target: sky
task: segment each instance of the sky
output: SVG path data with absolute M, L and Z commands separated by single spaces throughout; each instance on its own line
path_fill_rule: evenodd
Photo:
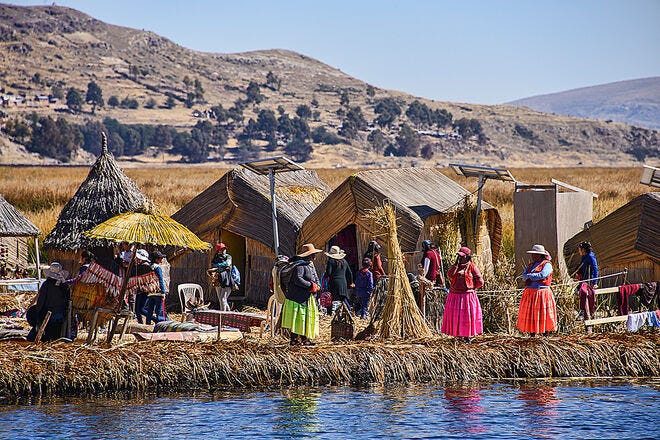
M 279 48 L 292 50 L 317 59 L 359 79 L 381 88 L 392 89 L 435 100 L 487 104 L 498 104 L 521 98 L 611 82 L 660 75 L 660 0 L 351 0 L 87 0 L 57 0 L 56 5 L 72 7 L 108 23 L 152 31 L 190 49 L 208 52 L 228 53 Z M 53 1 L 33 0 L 8 0 L 15 5 L 50 5 Z

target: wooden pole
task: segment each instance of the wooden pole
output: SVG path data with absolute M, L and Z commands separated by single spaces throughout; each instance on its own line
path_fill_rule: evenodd
M 35 342 L 40 342 L 46 327 L 47 326 L 51 316 L 52 312 L 48 310 L 45 317 L 38 330 L 35 340 Z

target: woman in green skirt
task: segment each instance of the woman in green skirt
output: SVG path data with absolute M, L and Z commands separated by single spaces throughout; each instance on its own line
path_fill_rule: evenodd
M 291 329 L 291 345 L 315 345 L 311 340 L 319 336 L 319 321 L 315 295 L 320 285 L 318 277 L 313 261 L 317 253 L 323 251 L 315 248 L 313 244 L 304 244 L 302 248 L 302 252 L 290 260 L 289 264 L 296 265 L 292 269 L 285 295 L 286 299 L 282 310 L 282 328 Z

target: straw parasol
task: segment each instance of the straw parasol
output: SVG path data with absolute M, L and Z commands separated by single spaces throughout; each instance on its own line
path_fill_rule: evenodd
M 132 243 L 165 246 L 171 246 L 198 251 L 205 251 L 210 249 L 210 245 L 200 239 L 186 227 L 167 216 L 149 212 L 130 211 L 111 218 L 84 233 L 87 238 L 119 242 L 124 241 Z
M 143 207 L 141 211 L 133 211 L 121 214 L 111 218 L 84 233 L 87 238 L 106 241 L 120 242 L 125 241 L 135 244 L 146 244 L 164 246 L 170 246 L 197 251 L 205 251 L 210 249 L 210 244 L 201 240 L 193 233 L 189 229 L 167 216 L 155 213 L 147 207 Z M 129 277 L 125 275 L 119 295 L 123 302 Z M 133 252 L 127 271 L 127 275 L 134 264 L 136 252 Z

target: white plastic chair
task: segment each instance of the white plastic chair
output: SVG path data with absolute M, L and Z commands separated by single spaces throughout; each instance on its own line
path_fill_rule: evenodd
M 198 303 L 203 303 L 204 297 L 203 289 L 201 285 L 192 283 L 184 283 L 178 285 L 178 292 L 181 305 L 182 323 L 186 318 L 186 305 L 189 301 L 196 302 L 195 299 L 199 297 Z

